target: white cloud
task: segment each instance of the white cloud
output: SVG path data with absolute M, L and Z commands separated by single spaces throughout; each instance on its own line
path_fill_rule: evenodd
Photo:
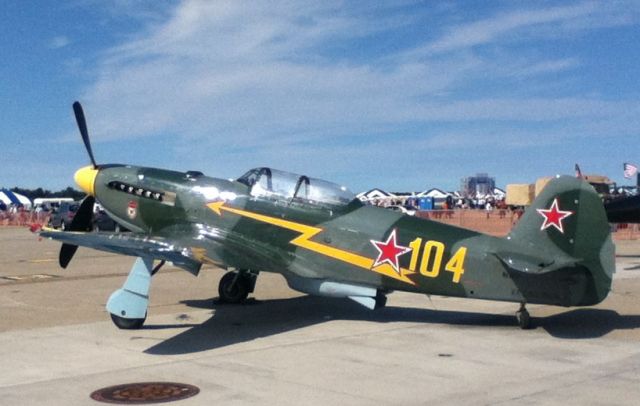
M 577 58 L 562 58 L 560 59 L 552 59 L 526 63 L 519 66 L 512 66 L 510 72 L 506 72 L 506 74 L 517 76 L 532 76 L 557 73 L 573 69 L 579 66 L 580 64 Z
M 252 139 L 275 133 L 286 134 L 302 131 L 317 131 L 339 127 L 350 132 L 370 121 L 369 127 L 405 119 L 416 100 L 442 90 L 476 62 L 465 58 L 430 64 L 411 61 L 382 65 L 336 60 L 323 56 L 319 49 L 334 42 L 364 35 L 378 30 L 370 20 L 335 14 L 333 6 L 300 7 L 260 6 L 249 8 L 238 2 L 192 2 L 184 2 L 166 23 L 152 28 L 146 35 L 111 50 L 100 68 L 97 81 L 88 91 L 88 102 L 94 104 L 103 117 L 118 117 L 103 120 L 95 132 L 98 137 L 146 136 L 165 129 L 193 136 L 214 132 L 240 139 Z
M 470 100 L 451 102 L 441 105 L 424 105 L 421 116 L 425 120 L 445 120 L 464 121 L 487 120 L 503 120 L 529 122 L 539 122 L 583 118 L 591 118 L 619 116 L 629 116 L 640 112 L 640 102 L 616 102 L 578 98 L 509 98 L 493 99 L 486 98 L 478 100 Z
M 381 22 L 379 16 L 345 10 L 339 2 L 309 2 L 247 3 L 232 1 L 209 2 L 192 0 L 179 3 L 166 19 L 153 19 L 136 37 L 105 52 L 95 72 L 96 79 L 83 96 L 95 141 L 171 134 L 183 141 L 175 159 L 195 159 L 194 167 L 215 171 L 222 168 L 238 174 L 248 161 L 269 165 L 287 158 L 287 166 L 296 171 L 307 165 L 314 175 L 352 169 L 352 173 L 366 173 L 373 164 L 379 174 L 395 165 L 384 159 L 417 166 L 426 150 L 430 156 L 456 148 L 467 149 L 495 142 L 496 148 L 520 148 L 532 145 L 549 145 L 580 133 L 586 137 L 603 134 L 597 123 L 608 123 L 626 133 L 639 130 L 640 100 L 608 100 L 585 95 L 588 91 L 528 93 L 525 85 L 544 85 L 553 89 L 553 76 L 582 66 L 582 58 L 572 55 L 540 57 L 540 52 L 520 52 L 516 49 L 500 54 L 493 60 L 475 55 L 467 49 L 520 35 L 525 42 L 538 30 L 577 30 L 580 22 L 602 13 L 599 6 L 589 3 L 532 10 L 504 12 L 478 21 L 442 27 L 443 36 L 407 51 L 409 45 L 400 43 L 390 51 L 353 56 L 361 39 L 370 43 L 389 30 L 397 36 L 412 22 L 390 12 Z M 509 87 L 518 77 L 527 79 L 518 90 Z M 479 127 L 474 131 L 464 132 L 471 124 Z M 504 131 L 503 122 L 514 126 Z M 515 131 L 518 126 L 535 129 Z M 498 84 L 487 89 L 483 83 Z M 608 10 L 606 16 L 620 15 Z
M 543 37 L 560 37 L 576 31 L 582 31 L 598 29 L 605 27 L 633 24 L 640 16 L 640 11 L 638 2 L 611 1 L 606 3 L 594 2 L 584 2 L 563 6 L 507 11 L 481 20 L 460 24 L 450 28 L 438 39 L 413 51 L 430 54 L 458 51 L 481 45 L 485 45 L 497 42 L 505 43 Z
M 52 38 L 49 43 L 49 48 L 53 49 L 57 49 L 65 47 L 71 43 L 70 39 L 68 37 L 64 36 L 57 36 L 53 38 Z
M 559 7 L 537 10 L 515 11 L 451 28 L 447 33 L 427 47 L 430 52 L 445 52 L 488 43 L 496 39 L 521 29 L 543 24 L 554 23 L 587 15 L 595 10 L 594 4 L 585 3 L 577 6 Z

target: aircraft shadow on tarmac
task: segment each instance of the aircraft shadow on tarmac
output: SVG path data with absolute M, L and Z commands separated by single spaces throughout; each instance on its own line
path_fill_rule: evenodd
M 444 324 L 474 327 L 497 327 L 518 329 L 515 317 L 511 315 L 396 307 L 386 307 L 373 312 L 347 300 L 304 296 L 295 298 L 260 301 L 250 300 L 242 305 L 231 305 L 218 303 L 214 299 L 183 301 L 188 307 L 214 309 L 213 316 L 203 323 L 196 325 L 148 325 L 144 329 L 156 329 L 193 326 L 193 327 L 145 350 L 145 353 L 157 355 L 170 355 L 194 353 L 223 347 L 287 332 L 332 320 L 351 320 L 370 321 L 379 323 L 398 322 L 413 322 L 429 324 Z M 614 330 L 634 329 L 640 327 L 640 316 L 630 315 L 619 315 L 616 311 L 600 309 L 577 309 L 544 318 L 532 317 L 534 328 L 543 328 L 553 337 L 565 339 L 587 339 L 601 337 Z

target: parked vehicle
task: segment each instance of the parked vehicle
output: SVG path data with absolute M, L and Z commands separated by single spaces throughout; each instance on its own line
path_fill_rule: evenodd
M 49 226 L 55 228 L 59 228 L 63 230 L 68 230 L 74 217 L 79 208 L 80 204 L 79 202 L 75 202 L 61 202 L 59 207 L 55 208 L 49 219 Z
M 96 231 L 116 231 L 114 232 L 128 231 L 127 229 L 121 226 L 110 217 L 106 211 L 100 209 L 94 214 L 93 223 L 93 230 Z

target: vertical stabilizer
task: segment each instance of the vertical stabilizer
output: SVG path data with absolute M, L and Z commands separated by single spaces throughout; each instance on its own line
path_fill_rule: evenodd
M 539 255 L 548 259 L 550 263 L 571 263 L 571 271 L 585 269 L 591 279 L 588 290 L 579 304 L 591 304 L 601 302 L 609 292 L 613 273 L 615 269 L 615 255 L 608 222 L 602 201 L 590 184 L 583 180 L 567 176 L 560 176 L 548 183 L 511 232 L 507 238 L 518 244 L 525 246 Z

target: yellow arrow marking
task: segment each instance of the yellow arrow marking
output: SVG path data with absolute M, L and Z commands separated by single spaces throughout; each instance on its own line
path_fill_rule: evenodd
M 262 222 L 300 233 L 301 235 L 290 241 L 291 244 L 298 246 L 343 262 L 393 278 L 412 285 L 416 284 L 406 276 L 415 273 L 402 267 L 399 274 L 395 271 L 391 265 L 385 263 L 373 268 L 374 260 L 357 254 L 313 241 L 310 240 L 324 229 L 273 217 L 264 215 L 224 205 L 224 200 L 207 204 L 210 209 L 220 216 L 222 216 L 222 210 Z
M 196 247 L 192 247 L 191 250 L 196 260 L 200 262 L 214 265 L 218 265 L 220 264 L 216 262 L 212 259 L 206 255 L 206 251 L 204 248 Z

